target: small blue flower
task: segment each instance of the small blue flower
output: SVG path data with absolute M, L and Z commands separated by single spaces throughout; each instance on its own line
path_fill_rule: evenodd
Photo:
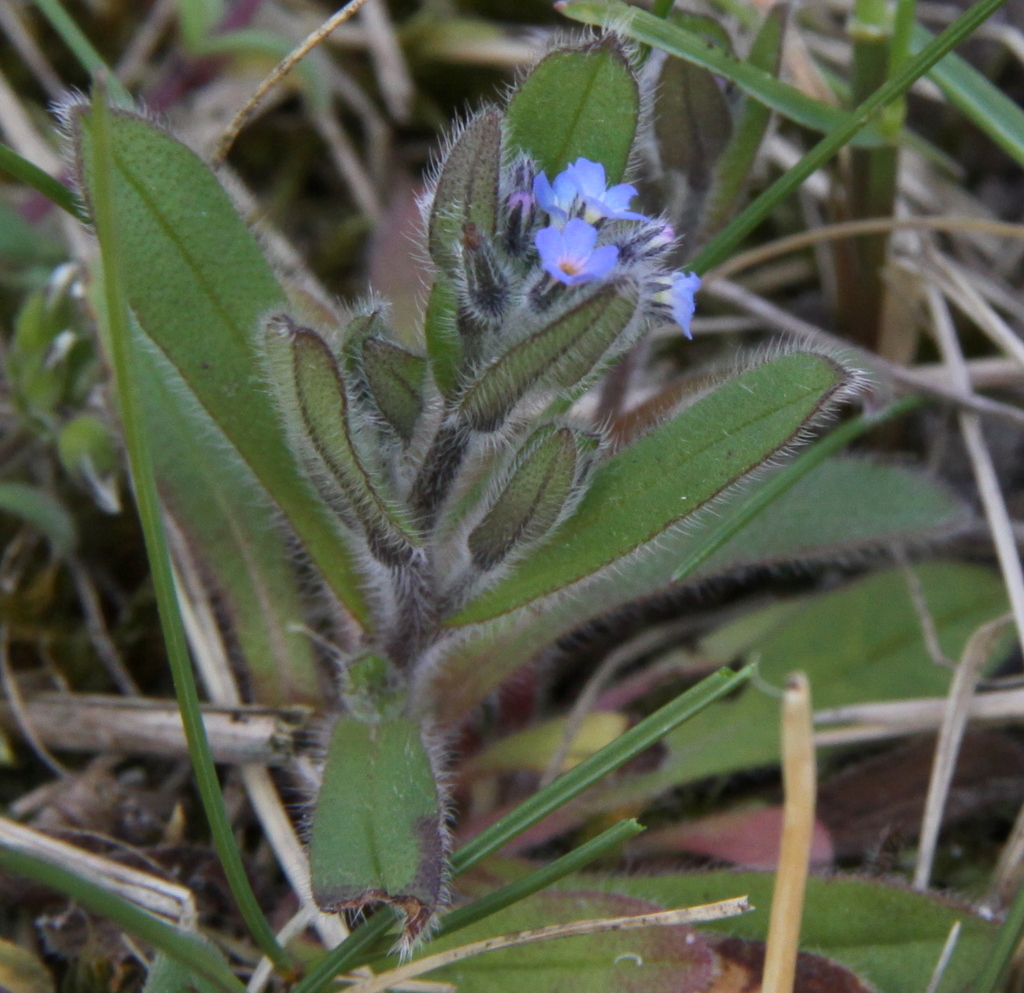
M 696 308 L 694 297 L 701 285 L 701 278 L 695 273 L 674 272 L 671 276 L 671 286 L 655 296 L 655 300 L 670 306 L 674 321 L 678 324 L 687 338 L 692 338 L 690 324 Z
M 597 229 L 578 217 L 566 222 L 564 229 L 553 225 L 539 230 L 535 236 L 535 243 L 544 270 L 555 279 L 570 286 L 602 278 L 614 268 L 618 260 L 619 248 L 613 245 L 606 245 L 596 248 Z
M 636 188 L 629 184 L 618 184 L 608 189 L 604 165 L 581 157 L 571 164 L 550 183 L 543 171 L 534 178 L 534 194 L 539 205 L 549 214 L 556 225 L 564 226 L 577 203 L 583 204 L 585 220 L 591 223 L 603 219 L 647 221 L 647 216 L 628 209 L 630 203 L 637 194 Z
M 569 213 L 575 203 L 578 191 L 568 175 L 567 170 L 557 176 L 553 185 L 548 179 L 545 173 L 541 172 L 535 176 L 533 183 L 534 196 L 539 206 L 549 214 L 552 222 L 563 228 L 569 219 Z

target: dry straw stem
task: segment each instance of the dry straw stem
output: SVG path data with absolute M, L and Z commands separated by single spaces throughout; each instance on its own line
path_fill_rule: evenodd
M 816 770 L 809 682 L 803 673 L 795 673 L 790 676 L 783 698 L 781 732 L 782 772 L 785 797 L 779 860 L 771 909 L 762 986 L 763 993 L 792 993 L 799 947 L 805 889 L 812 843 L 816 797 Z
M 957 232 L 978 232 L 1009 238 L 1024 239 L 1024 225 L 970 217 L 945 217 L 875 218 L 826 225 L 804 232 L 774 240 L 756 248 L 738 254 L 705 274 L 702 285 L 706 287 L 718 280 L 734 277 L 738 273 L 783 255 L 829 241 L 906 229 Z
M 94 649 L 112 680 L 121 692 L 127 696 L 138 696 L 141 692 L 125 666 L 115 644 L 109 633 L 99 597 L 88 571 L 77 557 L 71 557 L 67 562 L 84 615 L 88 633 Z
M 1017 361 L 1024 370 L 1024 342 L 998 314 L 971 284 L 969 274 L 936 251 L 929 256 L 935 272 L 934 282 L 941 286 L 945 294 L 995 345 Z
M 897 563 L 904 577 L 909 595 L 920 626 L 923 639 L 928 652 L 933 662 L 940 667 L 955 670 L 958 665 L 946 656 L 940 643 L 937 630 L 927 600 L 923 585 L 907 558 L 905 550 L 900 546 L 893 546 L 892 551 L 893 557 Z
M 457 947 L 448 951 L 425 957 L 375 977 L 372 981 L 360 983 L 352 988 L 351 993 L 381 993 L 385 990 L 395 989 L 406 980 L 483 953 L 554 939 L 644 928 L 654 926 L 673 926 L 706 922 L 736 916 L 753 909 L 744 895 L 737 898 L 689 908 L 625 917 L 587 920 L 510 933 Z
M 994 871 L 987 896 L 981 906 L 991 912 L 999 912 L 1011 901 L 1020 885 L 1021 867 L 1024 862 L 1024 805 L 1018 812 L 1015 822 L 1009 836 L 1004 845 Z
M 21 13 L 13 3 L 0 3 L 0 28 L 17 51 L 35 79 L 45 91 L 50 100 L 57 101 L 64 96 L 66 88 L 33 36 L 23 22 Z
M 949 932 L 925 993 L 936 993 L 950 961 L 959 939 L 962 926 L 961 921 L 957 920 L 952 925 Z
M 188 750 L 179 709 L 175 700 L 49 692 L 30 696 L 21 702 L 21 718 L 41 745 L 59 752 L 95 753 L 106 752 L 121 754 L 187 758 Z M 297 750 L 296 741 L 307 729 L 312 710 L 301 707 L 278 709 L 255 706 L 222 706 L 207 704 L 201 709 L 215 760 L 220 764 L 251 764 L 285 766 L 293 760 Z M 0 728 L 20 735 L 17 708 L 10 702 L 0 701 Z
M 814 737 L 817 747 L 843 745 L 902 737 L 935 730 L 941 726 L 947 708 L 947 698 L 937 697 L 860 704 L 817 712 L 815 722 L 820 728 L 835 725 L 849 725 L 832 730 L 819 730 Z M 990 724 L 1017 723 L 1024 715 L 1024 688 L 982 693 L 972 696 L 969 702 L 968 718 L 973 721 L 982 721 Z
M 278 63 L 256 89 L 225 130 L 214 153 L 211 164 L 216 167 L 224 162 L 236 138 L 254 114 L 264 96 L 293 69 L 298 62 L 318 45 L 337 27 L 352 17 L 368 0 L 351 0 L 326 20 Z
M 1011 519 L 1001 492 L 990 452 L 985 440 L 979 416 L 962 410 L 959 417 L 961 431 L 972 467 L 1008 594 L 1019 639 L 1024 638 L 1024 577 Z M 961 393 L 971 393 L 969 377 L 948 305 L 937 287 L 929 282 L 925 291 L 937 343 L 954 385 Z
M 990 660 L 995 643 L 1005 626 L 1013 617 L 1008 614 L 980 626 L 971 636 L 964 649 L 948 694 L 945 712 L 938 736 L 925 807 L 913 884 L 916 889 L 924 890 L 928 888 L 946 801 L 956 765 L 956 761 L 969 715 L 971 700 L 986 663 Z
M 967 410 L 1000 418 L 1024 427 L 1024 410 L 977 395 L 970 389 L 969 378 L 965 387 L 959 378 L 936 383 L 935 375 L 921 375 L 914 369 L 909 369 L 887 361 L 874 353 L 862 350 L 818 327 L 791 314 L 762 297 L 729 280 L 719 279 L 707 288 L 708 295 L 732 304 L 744 312 L 758 316 L 775 329 L 826 349 L 832 353 L 841 351 L 857 357 L 879 372 L 912 389 L 952 403 Z
M 415 87 L 384 0 L 368 0 L 359 17 L 365 29 L 365 37 L 376 72 L 377 82 L 385 103 L 392 118 L 401 123 L 408 122 L 412 101 L 415 94 Z
M 185 887 L 88 852 L 0 816 L 0 847 L 28 854 L 54 863 L 99 886 L 130 901 L 140 907 L 186 928 L 193 928 L 198 920 L 193 893 Z

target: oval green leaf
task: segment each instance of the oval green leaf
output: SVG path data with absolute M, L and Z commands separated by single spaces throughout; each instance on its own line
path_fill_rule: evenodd
M 551 52 L 538 63 L 515 92 L 507 108 L 508 137 L 511 143 L 534 158 L 551 179 L 580 157 L 604 164 L 609 184 L 619 182 L 626 168 L 639 120 L 639 93 L 636 79 L 625 55 L 614 40 L 606 40 L 581 49 L 561 49 Z

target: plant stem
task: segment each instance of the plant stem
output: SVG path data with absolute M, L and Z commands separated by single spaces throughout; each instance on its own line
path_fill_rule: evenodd
M 877 350 L 885 287 L 882 278 L 882 270 L 887 260 L 890 238 L 887 232 L 833 246 L 838 271 L 836 280 L 840 321 L 846 336 L 866 348 Z M 894 208 L 898 171 L 897 134 L 888 134 L 886 143 L 874 148 L 851 148 L 845 199 L 838 199 L 833 208 L 834 220 L 839 221 L 891 216 Z M 851 98 L 854 105 L 863 103 L 885 84 L 892 66 L 892 24 L 886 0 L 857 0 L 848 30 L 853 42 L 853 66 Z M 892 107 L 898 107 L 903 101 L 895 101 Z

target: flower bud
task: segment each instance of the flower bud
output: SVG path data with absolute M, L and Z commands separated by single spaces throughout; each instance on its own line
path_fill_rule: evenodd
M 469 222 L 489 238 L 495 234 L 499 199 L 499 176 L 501 156 L 501 115 L 495 110 L 489 110 L 470 121 L 453 144 L 442 164 L 435 187 L 428 223 L 428 249 L 435 263 L 452 276 L 457 273 L 464 226 Z
M 459 417 L 475 430 L 487 432 L 497 430 L 517 403 L 533 388 L 571 389 L 586 377 L 629 327 L 636 309 L 636 300 L 623 294 L 623 287 L 606 284 L 602 289 L 540 329 L 522 339 L 484 369 L 462 396 L 458 409 Z
M 426 371 L 426 360 L 381 337 L 369 337 L 364 340 L 360 352 L 360 367 L 369 397 L 383 418 L 406 444 L 411 440 L 423 409 L 423 390 Z
M 528 442 L 503 488 L 481 522 L 470 534 L 468 543 L 473 562 L 480 569 L 489 570 L 501 563 L 513 550 L 547 535 L 559 520 L 571 497 L 576 484 L 580 465 L 580 457 L 573 431 L 563 427 L 542 429 Z

